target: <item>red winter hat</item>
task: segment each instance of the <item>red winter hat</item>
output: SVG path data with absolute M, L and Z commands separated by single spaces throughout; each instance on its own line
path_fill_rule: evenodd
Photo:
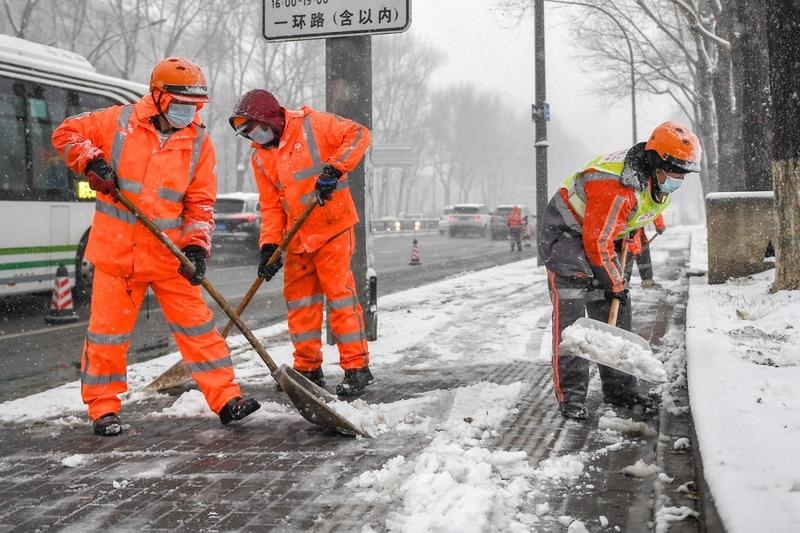
M 269 91 L 262 89 L 254 89 L 244 94 L 237 102 L 229 119 L 232 128 L 237 129 L 235 119 L 241 117 L 268 125 L 273 131 L 277 139 L 281 137 L 285 127 L 285 109 L 279 104 L 277 100 Z

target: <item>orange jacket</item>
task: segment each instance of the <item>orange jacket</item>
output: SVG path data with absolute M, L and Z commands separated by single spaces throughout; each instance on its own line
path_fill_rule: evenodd
M 519 207 L 513 206 L 507 218 L 506 224 L 509 228 L 516 229 L 521 228 L 524 224 L 523 218 Z
M 213 207 L 216 195 L 215 153 L 211 142 L 197 116 L 192 125 L 175 132 L 162 144 L 156 129 L 150 121 L 158 112 L 149 93 L 135 104 L 111 107 L 67 118 L 53 133 L 51 141 L 73 171 L 83 175 L 87 163 L 101 156 L 117 170 L 120 191 L 152 219 L 179 248 L 197 244 L 210 253 L 210 236 L 213 229 Z M 179 263 L 169 250 L 120 204 L 106 194 L 97 194 L 96 208 L 86 254 L 87 258 L 98 268 L 115 275 L 144 279 L 163 279 L 176 276 Z
M 298 111 L 287 110 L 285 128 L 277 146 L 263 147 L 254 143 L 255 152 L 251 160 L 260 196 L 261 210 L 261 225 L 260 244 L 279 243 L 288 225 L 293 224 L 315 198 L 316 179 L 326 163 L 343 172 L 332 200 L 312 212 L 288 247 L 289 252 L 297 253 L 315 251 L 331 238 L 356 224 L 358 217 L 349 189 L 347 173 L 355 168 L 363 157 L 371 142 L 371 134 L 367 128 L 353 121 L 328 113 L 316 111 L 304 105 Z

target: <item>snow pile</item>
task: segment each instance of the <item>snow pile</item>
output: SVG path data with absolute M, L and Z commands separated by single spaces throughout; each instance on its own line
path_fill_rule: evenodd
M 622 469 L 622 473 L 628 476 L 638 478 L 645 478 L 657 474 L 662 470 L 656 464 L 647 464 L 641 458 L 633 465 L 626 466 Z
M 662 507 L 656 510 L 656 522 L 655 533 L 667 533 L 672 523 L 685 520 L 687 517 L 699 518 L 699 513 L 685 506 L 677 507 L 671 506 L 673 507 Z
M 612 333 L 591 327 L 585 327 L 579 324 L 574 324 L 569 326 L 563 331 L 560 346 L 562 353 L 576 355 L 636 376 L 647 381 L 658 383 L 666 381 L 666 372 L 662 363 L 648 350 L 637 344 Z
M 430 430 L 431 418 L 420 415 L 417 411 L 422 405 L 432 402 L 435 396 L 424 397 L 394 402 L 387 404 L 370 404 L 360 399 L 349 401 L 334 400 L 327 403 L 330 408 L 349 422 L 365 436 L 374 437 L 392 431 L 421 432 Z
M 62 459 L 61 464 L 66 467 L 72 468 L 79 465 L 84 462 L 85 456 L 82 454 L 76 454 L 69 456 Z
M 527 499 L 532 489 L 530 482 L 533 471 L 524 452 L 495 451 L 484 447 L 484 441 L 497 435 L 497 429 L 519 399 L 522 389 L 521 383 L 502 386 L 484 382 L 456 390 L 449 416 L 429 445 L 413 459 L 397 456 L 389 460 L 380 470 L 364 472 L 347 485 L 356 492 L 354 496 L 363 501 L 391 503 L 396 510 L 389 513 L 386 522 L 387 531 L 428 531 L 445 530 L 467 532 L 506 531 L 530 531 L 539 521 L 538 516 L 522 511 L 529 506 Z
M 611 410 L 607 410 L 598 420 L 598 429 L 603 430 L 609 430 L 629 435 L 639 435 L 645 438 L 649 438 L 657 436 L 658 432 L 645 422 L 641 421 L 634 421 L 631 419 L 621 418 L 617 417 L 615 412 Z

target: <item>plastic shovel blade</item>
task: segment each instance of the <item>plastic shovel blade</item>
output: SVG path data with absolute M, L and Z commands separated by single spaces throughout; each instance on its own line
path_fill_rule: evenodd
M 650 345 L 644 338 L 629 331 L 611 325 L 601 321 L 585 317 L 580 317 L 574 324 L 583 328 L 599 330 L 601 332 L 612 335 L 626 342 L 627 342 L 635 345 L 652 355 L 652 349 Z M 665 373 L 663 378 L 658 378 L 651 373 L 645 371 L 648 365 L 639 365 L 625 366 L 619 365 L 619 360 L 611 356 L 607 359 L 598 354 L 581 351 L 582 352 L 573 354 L 599 364 L 613 368 L 619 371 L 632 375 L 638 379 L 652 383 L 656 383 L 663 382 L 666 377 Z M 650 358 L 655 356 L 649 355 Z
M 361 435 L 365 437 L 371 437 L 358 425 L 353 423 L 338 413 L 331 407 L 330 403 L 338 401 L 336 397 L 312 382 L 292 368 L 284 364 L 271 374 L 277 381 L 304 418 L 310 422 L 333 430 L 339 433 L 347 435 Z

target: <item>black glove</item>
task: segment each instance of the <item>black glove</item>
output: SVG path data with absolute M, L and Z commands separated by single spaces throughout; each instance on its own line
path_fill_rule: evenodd
M 98 192 L 115 196 L 118 186 L 118 181 L 116 171 L 102 158 L 98 158 L 93 160 L 86 165 L 85 172 L 90 188 Z
M 317 179 L 315 187 L 318 201 L 320 206 L 324 205 L 324 202 L 332 199 L 332 194 L 335 190 L 339 179 L 343 173 L 327 163 L 323 168 Z
M 658 235 L 662 234 L 665 230 L 667 228 L 663 227 L 659 228 L 657 226 L 656 231 Z
M 629 292 L 628 289 L 623 289 L 625 290 L 613 292 L 608 290 L 605 291 L 605 297 L 608 302 L 611 302 L 611 300 L 615 299 L 619 300 L 621 306 L 627 305 Z
M 267 264 L 270 258 L 279 247 L 279 244 L 264 244 L 261 248 L 261 256 L 258 268 L 258 276 L 263 277 L 267 281 L 271 280 L 283 266 L 282 259 L 280 256 L 276 262 L 270 265 Z
M 206 252 L 202 247 L 195 245 L 190 245 L 183 248 L 182 251 L 187 258 L 193 263 L 195 268 L 193 273 L 181 263 L 182 264 L 177 271 L 193 285 L 199 285 L 205 277 L 206 267 Z

